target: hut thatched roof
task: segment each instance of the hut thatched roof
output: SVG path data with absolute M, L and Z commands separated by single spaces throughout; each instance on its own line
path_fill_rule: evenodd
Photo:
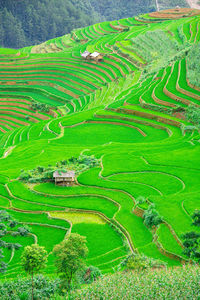
M 95 52 L 90 55 L 92 58 L 95 58 L 101 55 L 99 52 Z
M 83 52 L 81 55 L 83 58 L 86 58 L 92 54 L 88 51 Z
M 56 178 L 74 178 L 75 176 L 75 172 L 73 171 L 62 172 L 56 171 L 53 173 L 53 177 Z

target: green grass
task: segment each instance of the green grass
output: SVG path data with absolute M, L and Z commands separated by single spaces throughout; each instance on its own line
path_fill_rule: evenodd
M 184 257 L 183 253 L 183 249 L 177 242 L 173 236 L 169 229 L 165 224 L 161 224 L 157 232 L 158 236 L 158 241 L 160 242 L 164 249 L 165 249 L 170 252 L 181 256 Z

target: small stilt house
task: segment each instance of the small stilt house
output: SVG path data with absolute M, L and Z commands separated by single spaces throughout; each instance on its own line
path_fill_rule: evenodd
M 90 60 L 90 55 L 92 54 L 88 51 L 84 51 L 81 55 L 81 57 L 87 60 Z
M 98 53 L 100 52 L 95 52 L 91 53 L 88 51 L 84 51 L 81 55 L 82 58 L 86 60 L 92 60 L 98 62 L 99 62 L 103 61 L 103 57 L 102 54 Z
M 99 62 L 103 61 L 103 57 L 102 54 L 98 53 L 100 52 L 95 52 L 91 54 L 90 55 L 91 59 L 95 60 L 95 61 Z
M 74 171 L 70 171 L 64 172 L 55 171 L 53 174 L 54 180 L 55 178 L 55 183 L 56 185 L 67 186 L 72 186 L 75 182 L 75 173 Z

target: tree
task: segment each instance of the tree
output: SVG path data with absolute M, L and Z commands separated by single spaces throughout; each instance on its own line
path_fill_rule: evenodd
M 57 36 L 61 36 L 76 28 L 84 27 L 101 21 L 118 19 L 128 17 L 142 13 L 148 12 L 154 10 L 155 5 L 155 1 L 151 0 L 138 0 L 109 0 L 111 1 L 103 0 L 37 0 L 18 1 L 8 0 L 0 0 L 0 20 L 4 22 L 0 23 L 0 45 L 6 47 L 22 47 L 40 43 Z M 1 23 L 4 25 L 1 27 Z
M 63 283 L 66 287 L 68 291 L 71 287 L 71 283 L 77 271 L 82 269 L 85 265 L 84 259 L 86 258 L 88 251 L 88 249 L 86 245 L 86 238 L 78 234 L 72 233 L 70 236 L 59 244 L 54 247 L 53 252 L 56 257 L 56 261 L 55 262 L 59 276 L 63 281 Z
M 182 237 L 184 241 L 183 244 L 184 248 L 183 252 L 186 256 L 195 261 L 200 262 L 200 233 L 198 232 L 191 231 L 184 234 Z M 200 225 L 200 210 L 195 210 L 195 211 L 192 216 L 192 221 L 193 219 L 192 225 L 199 227 Z
M 33 298 L 34 285 L 33 282 L 33 276 L 34 274 L 39 272 L 40 270 L 45 268 L 47 261 L 47 251 L 42 247 L 37 244 L 33 244 L 33 245 L 25 247 L 21 257 L 21 263 L 25 271 L 26 272 L 31 275 L 32 281 L 32 300 Z
M 189 232 L 183 235 L 182 237 L 184 240 L 183 244 L 184 248 L 183 253 L 189 258 L 196 261 L 200 262 L 200 233 L 197 233 L 193 231 L 191 232 Z
M 200 210 L 195 210 L 194 215 L 193 213 L 192 218 L 193 220 L 192 225 L 199 227 L 200 227 Z
M 151 204 L 145 212 L 143 216 L 144 220 L 144 223 L 147 227 L 152 228 L 154 226 L 156 226 L 163 222 L 163 219 L 159 214 L 155 208 L 155 205 L 153 204 Z

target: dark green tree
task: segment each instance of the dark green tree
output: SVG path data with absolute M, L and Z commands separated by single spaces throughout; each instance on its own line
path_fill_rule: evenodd
M 88 251 L 88 249 L 86 245 L 86 238 L 78 234 L 72 233 L 71 232 L 70 236 L 59 244 L 54 247 L 53 252 L 56 257 L 56 261 L 55 262 L 57 270 L 58 276 L 62 279 L 63 283 L 63 287 L 64 285 L 68 291 L 71 287 L 71 283 L 77 271 L 79 271 L 84 268 L 85 264 L 84 259 L 86 258 Z
M 33 300 L 34 287 L 34 283 L 33 278 L 34 274 L 38 273 L 40 271 L 46 267 L 47 259 L 47 252 L 44 247 L 42 247 L 37 244 L 33 244 L 33 245 L 25 247 L 21 257 L 21 262 L 23 269 L 24 267 L 25 272 L 31 275 L 32 283 L 32 298 Z
M 17 48 L 41 43 L 49 39 L 66 34 L 77 28 L 84 27 L 89 25 L 107 20 L 111 20 L 128 17 L 155 10 L 155 0 L 109 0 L 111 1 L 103 0 L 100 1 L 96 0 L 27 0 L 0 0 L 0 18 L 0 24 L 4 24 L 0 31 L 0 44 L 5 47 L 10 47 Z
M 143 216 L 144 220 L 144 223 L 147 227 L 152 228 L 154 226 L 156 226 L 163 222 L 163 219 L 155 208 L 155 205 L 153 204 L 151 204 L 145 212 Z
M 183 235 L 182 237 L 184 241 L 183 244 L 184 248 L 183 253 L 184 254 L 189 258 L 198 262 L 200 262 L 200 233 L 199 233 L 192 231 L 193 232 L 189 232 Z
M 200 227 L 200 210 L 195 210 L 194 215 L 193 213 L 192 218 L 193 220 L 192 225 L 199 227 Z

